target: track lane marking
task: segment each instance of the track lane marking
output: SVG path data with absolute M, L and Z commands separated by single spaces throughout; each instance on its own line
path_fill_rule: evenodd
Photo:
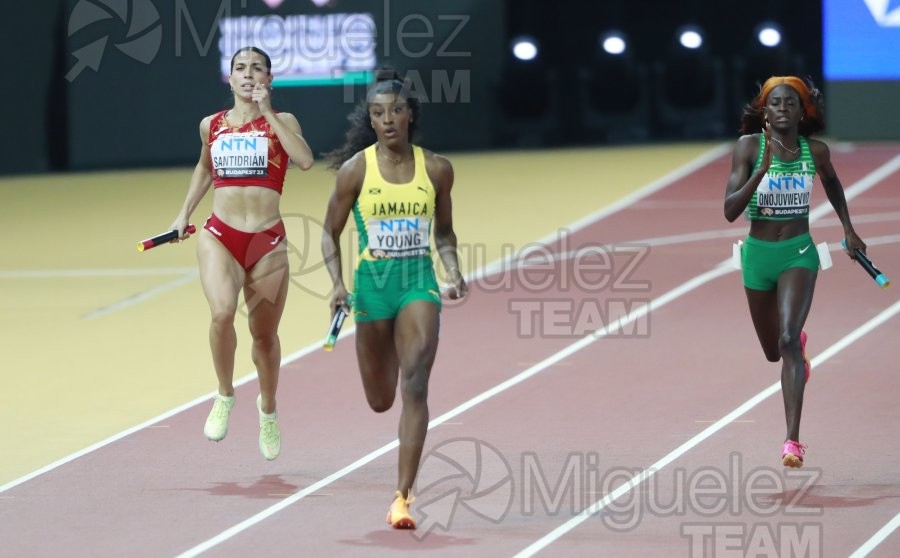
M 900 512 L 886 524 L 852 554 L 848 558 L 863 558 L 867 556 L 896 529 L 900 526 Z
M 604 509 L 611 503 L 620 498 L 654 476 L 658 472 L 714 434 L 740 417 L 769 397 L 781 390 L 780 380 L 755 395 L 713 424 L 670 452 L 617 488 L 606 497 L 596 502 L 571 519 L 516 554 L 514 558 L 527 558 L 533 556 Z M 811 366 L 817 367 L 900 312 L 900 301 L 898 301 L 835 343 L 811 360 Z

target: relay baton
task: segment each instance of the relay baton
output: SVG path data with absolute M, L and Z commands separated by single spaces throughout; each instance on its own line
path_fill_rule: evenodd
M 341 330 L 344 321 L 348 314 L 344 309 L 344 305 L 343 304 L 338 307 L 332 320 L 328 334 L 323 344 L 323 349 L 326 351 L 331 352 L 336 344 L 337 338 Z M 348 295 L 348 297 L 345 303 L 348 307 L 352 305 L 352 296 Z
M 179 237 L 179 234 L 177 230 L 172 230 L 150 238 L 137 243 L 137 251 L 143 251 L 167 243 Z M 196 232 L 196 228 L 192 223 L 185 228 L 186 232 L 192 234 Z
M 872 262 L 861 250 L 857 249 L 855 251 L 856 260 L 867 272 L 875 281 L 883 289 L 890 286 L 890 281 Z M 846 251 L 847 248 L 846 241 L 842 239 L 842 245 Z

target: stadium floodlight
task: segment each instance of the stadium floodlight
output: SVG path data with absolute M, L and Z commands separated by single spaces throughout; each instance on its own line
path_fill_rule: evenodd
M 627 40 L 625 36 L 621 31 L 615 30 L 611 30 L 600 35 L 599 40 L 600 45 L 605 52 L 612 55 L 621 55 L 627 50 L 628 46 Z
M 523 61 L 532 61 L 539 55 L 539 46 L 537 40 L 530 36 L 525 35 L 514 38 L 511 44 L 511 50 L 516 59 Z
M 757 26 L 755 34 L 760 44 L 766 47 L 773 48 L 779 45 L 782 40 L 782 35 L 780 27 L 776 24 L 771 22 L 764 22 Z
M 704 37 L 702 29 L 694 25 L 687 25 L 680 28 L 677 33 L 679 43 L 685 48 L 694 50 L 699 48 L 703 45 Z

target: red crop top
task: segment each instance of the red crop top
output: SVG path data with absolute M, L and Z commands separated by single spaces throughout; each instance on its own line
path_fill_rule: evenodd
M 214 188 L 229 186 L 258 186 L 273 189 L 281 195 L 289 157 L 269 124 L 263 116 L 241 126 L 231 126 L 225 118 L 226 111 L 221 111 L 211 117 L 208 144 L 210 152 Z

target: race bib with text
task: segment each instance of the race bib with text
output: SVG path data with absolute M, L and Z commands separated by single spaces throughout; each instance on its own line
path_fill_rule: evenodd
M 407 217 L 376 219 L 371 219 L 367 225 L 369 253 L 376 258 L 404 258 L 424 256 L 429 255 L 430 218 L 420 217 Z
M 217 176 L 224 178 L 264 177 L 268 175 L 268 139 L 264 132 L 254 131 L 255 132 L 231 133 L 222 134 L 214 140 L 210 148 L 211 152 L 213 169 Z

